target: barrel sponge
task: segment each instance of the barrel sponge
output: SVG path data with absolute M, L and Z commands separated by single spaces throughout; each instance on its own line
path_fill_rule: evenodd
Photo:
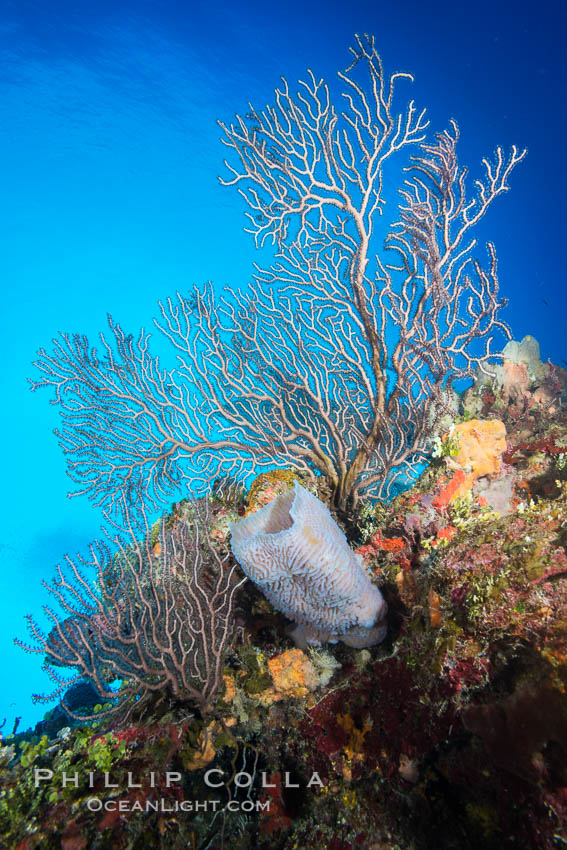
M 299 625 L 292 635 L 298 645 L 340 640 L 357 647 L 368 646 L 380 642 L 386 635 L 385 619 L 387 607 L 378 588 L 371 583 L 361 558 L 351 550 L 344 535 L 323 503 L 295 481 L 294 488 L 276 498 L 257 512 L 231 526 L 231 546 L 233 554 L 247 575 L 262 591 L 275 608 Z

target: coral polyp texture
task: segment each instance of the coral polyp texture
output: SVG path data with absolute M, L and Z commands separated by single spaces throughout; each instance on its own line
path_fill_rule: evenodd
M 343 533 L 324 504 L 296 481 L 293 490 L 277 497 L 257 512 L 231 526 L 232 534 L 231 547 L 234 555 L 246 573 L 263 592 L 275 608 L 300 625 L 291 634 L 298 645 L 340 639 L 349 645 L 360 647 L 373 645 L 383 640 L 387 632 L 386 617 L 387 607 L 378 588 L 372 584 L 359 557 L 351 550 Z

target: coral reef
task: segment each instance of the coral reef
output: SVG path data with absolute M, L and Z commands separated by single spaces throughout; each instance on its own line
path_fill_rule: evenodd
M 261 703 L 268 704 L 288 697 L 303 698 L 310 692 L 315 690 L 319 683 L 319 679 L 316 667 L 301 649 L 292 649 L 275 656 L 266 662 L 273 681 L 273 688 L 268 688 L 261 693 Z
M 464 420 L 448 426 L 419 482 L 387 504 L 363 504 L 344 530 L 389 605 L 389 632 L 383 644 L 358 649 L 339 643 L 305 651 L 290 647 L 284 620 L 251 581 L 242 587 L 233 639 L 225 655 L 221 688 L 206 714 L 193 713 L 175 695 L 155 692 L 139 714 L 110 726 L 101 704 L 87 726 L 52 713 L 36 731 L 5 736 L 0 752 L 0 830 L 4 846 L 21 850 L 40 848 L 133 850 L 146 846 L 249 850 L 396 848 L 400 850 L 514 850 L 556 850 L 567 842 L 567 414 L 563 405 L 502 406 L 497 384 L 491 397 L 483 400 L 484 413 L 473 423 L 462 405 Z M 275 470 L 257 482 L 244 501 L 232 504 L 219 496 L 211 497 L 212 545 L 226 553 L 228 523 L 259 521 L 279 504 L 289 505 L 301 486 L 294 476 Z M 79 686 L 68 695 L 74 706 L 92 702 L 95 694 Z M 189 507 L 178 504 L 164 524 L 171 527 Z M 541 379 L 550 391 L 558 371 L 550 366 Z M 329 498 L 326 481 L 317 481 L 318 496 Z M 497 438 L 476 440 L 475 432 Z
M 271 268 L 257 270 L 251 285 L 218 299 L 211 284 L 160 303 L 156 328 L 178 361 L 165 370 L 145 331 L 129 335 L 111 318 L 97 349 L 79 334 L 62 334 L 50 352 L 40 349 L 33 388 L 50 387 L 62 418 L 59 440 L 78 491 L 105 508 L 110 523 L 125 522 L 127 536 L 92 549 L 90 563 L 70 558 L 47 587 L 61 610 L 48 609 L 49 635 L 29 617 L 34 644 L 66 702 L 31 732 L 8 734 L 0 747 L 0 843 L 11 850 L 136 850 L 147 847 L 200 850 L 355 850 L 479 850 L 554 850 L 567 844 L 567 429 L 565 369 L 542 361 L 536 340 L 510 341 L 499 360 L 493 340 L 511 335 L 501 316 L 496 251 L 489 242 L 484 268 L 474 254 L 474 229 L 498 195 L 508 192 L 510 175 L 527 151 L 498 149 L 471 185 L 457 155 L 459 132 L 455 122 L 428 140 L 425 110 L 397 106 L 397 89 L 410 74 L 386 75 L 372 36 L 356 36 L 352 62 L 340 75 L 341 97 L 310 72 L 295 96 L 284 79 L 273 104 L 220 125 L 229 154 L 224 184 L 238 186 L 257 248 L 270 239 L 277 247 Z M 397 160 L 404 169 L 397 212 L 386 229 L 375 227 L 386 201 L 385 169 Z M 179 502 L 153 527 L 146 517 L 187 486 L 203 499 Z
M 561 367 L 541 361 L 539 344 L 534 337 L 528 335 L 520 342 L 510 340 L 502 351 L 502 363 L 496 366 L 492 375 L 486 375 L 479 371 L 475 383 L 463 396 L 463 408 L 470 415 L 486 415 L 489 409 L 500 414 L 507 420 L 517 420 L 532 414 L 546 413 L 551 416 L 559 410 L 561 397 L 567 387 L 567 371 Z

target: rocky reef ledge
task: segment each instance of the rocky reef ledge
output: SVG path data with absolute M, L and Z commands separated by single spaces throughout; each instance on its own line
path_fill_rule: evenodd
M 0 751 L 0 846 L 19 850 L 147 847 L 366 850 L 557 848 L 567 845 L 567 372 L 542 361 L 534 339 L 508 345 L 494 379 L 483 376 L 455 402 L 455 414 L 431 445 L 432 460 L 415 485 L 387 504 L 362 504 L 342 526 L 347 538 L 388 603 L 388 637 L 381 645 L 357 650 L 338 642 L 304 650 L 292 647 L 288 623 L 249 582 L 240 597 L 236 635 L 224 668 L 224 692 L 209 713 L 200 713 L 161 694 L 143 714 L 110 727 L 95 719 L 87 725 L 71 721 L 55 708 L 32 733 L 6 736 Z M 299 481 L 325 502 L 328 488 L 321 477 L 314 483 L 289 469 L 260 475 L 245 497 L 213 498 L 213 537 L 220 548 L 227 546 L 229 523 L 258 509 Z M 78 703 L 97 699 L 84 686 Z M 173 509 L 178 517 L 186 509 L 182 502 Z

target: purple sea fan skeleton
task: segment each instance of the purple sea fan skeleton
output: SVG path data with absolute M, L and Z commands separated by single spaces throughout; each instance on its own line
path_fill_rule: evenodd
M 386 620 L 387 607 L 378 588 L 372 584 L 365 570 L 364 561 L 351 550 L 343 533 L 324 504 L 296 482 L 293 490 L 277 497 L 257 512 L 231 525 L 231 548 L 235 557 L 251 580 L 257 585 L 276 608 L 298 624 L 292 635 L 296 645 L 303 647 L 307 644 L 341 640 L 347 644 L 359 648 L 373 645 L 383 641 L 387 631 Z
M 45 669 L 57 687 L 48 695 L 34 695 L 34 701 L 46 702 L 59 697 L 70 715 L 75 716 L 65 705 L 64 696 L 66 689 L 83 677 L 90 680 L 102 699 L 114 703 L 107 713 L 127 717 L 135 707 L 139 711 L 152 694 L 168 694 L 179 702 L 187 702 L 206 712 L 223 686 L 222 674 L 225 652 L 233 635 L 235 595 L 246 579 L 239 577 L 236 565 L 228 563 L 228 553 L 221 554 L 209 538 L 206 512 L 195 502 L 192 522 L 180 518 L 171 526 L 162 518 L 157 548 L 144 513 L 134 521 L 133 510 L 125 503 L 122 512 L 127 532 L 91 546 L 90 559 L 67 558 L 65 566 L 58 565 L 54 581 L 43 583 L 59 608 L 43 607 L 51 628 L 47 635 L 30 615 L 27 619 L 34 646 L 16 639 L 16 643 L 27 650 L 45 655 Z M 123 681 L 119 691 L 110 688 L 115 679 Z M 62 674 L 65 667 L 75 670 L 71 677 Z
M 259 248 L 270 242 L 276 251 L 271 267 L 257 270 L 248 289 L 229 291 L 219 300 L 210 284 L 162 302 L 157 326 L 177 355 L 177 367 L 165 370 L 150 352 L 149 335 L 142 330 L 136 339 L 110 319 L 110 339 L 101 335 L 102 353 L 93 350 L 85 337 L 62 335 L 51 355 L 42 349 L 37 364 L 43 375 L 33 386 L 51 385 L 64 422 L 58 436 L 78 491 L 109 507 L 131 489 L 142 488 L 148 504 L 161 503 L 185 485 L 204 493 L 215 479 L 238 478 L 278 465 L 326 476 L 332 490 L 333 507 L 344 515 L 363 498 L 389 498 L 397 482 L 405 483 L 417 471 L 444 412 L 454 382 L 472 378 L 479 368 L 488 373 L 496 334 L 510 335 L 500 316 L 496 253 L 490 244 L 485 268 L 474 255 L 473 229 L 496 198 L 507 191 L 510 173 L 526 153 L 513 147 L 508 156 L 499 147 L 471 188 L 457 157 L 458 128 L 454 122 L 432 140 L 426 140 L 428 121 L 412 102 L 398 109 L 398 88 L 413 78 L 404 72 L 386 76 L 372 36 L 356 37 L 352 63 L 338 76 L 343 90 L 339 98 L 310 71 L 295 94 L 285 79 L 276 91 L 274 104 L 221 126 L 231 159 L 223 184 L 236 186 L 248 207 L 249 230 Z M 386 169 L 404 165 L 398 217 L 388 226 L 378 227 L 386 206 Z

